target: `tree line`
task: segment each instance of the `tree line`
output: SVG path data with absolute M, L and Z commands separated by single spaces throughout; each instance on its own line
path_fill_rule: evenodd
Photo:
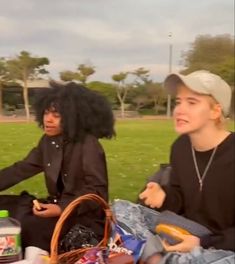
M 69 70 L 60 72 L 59 74 L 61 81 L 76 81 L 81 83 L 92 89 L 96 90 L 104 94 L 110 101 L 114 109 L 119 109 L 123 118 L 127 108 L 138 111 L 142 109 L 151 109 L 157 113 L 166 109 L 167 99 L 167 95 L 161 83 L 155 82 L 151 79 L 149 70 L 142 67 L 136 69 L 132 71 L 124 71 L 113 74 L 110 78 L 113 82 L 107 83 L 97 81 L 89 82 L 89 77 L 93 75 L 96 71 L 95 66 L 86 64 L 79 64 L 77 68 L 73 71 Z M 225 34 L 216 36 L 206 35 L 201 35 L 197 36 L 193 43 L 191 43 L 188 51 L 182 53 L 182 65 L 184 69 L 180 72 L 186 74 L 201 69 L 208 70 L 219 75 L 229 83 L 234 90 L 234 38 L 229 35 Z M 14 84 L 18 84 L 22 87 L 25 112 L 28 119 L 30 115 L 29 109 L 28 82 L 31 80 L 40 79 L 44 75 L 50 73 L 46 70 L 46 66 L 50 63 L 48 58 L 44 57 L 32 56 L 28 51 L 21 51 L 19 54 L 11 58 L 0 57 L 0 115 L 2 114 L 3 108 L 3 88 Z

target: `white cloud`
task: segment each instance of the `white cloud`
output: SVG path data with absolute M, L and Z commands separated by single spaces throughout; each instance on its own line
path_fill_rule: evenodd
M 104 22 L 97 19 L 91 19 L 93 18 L 88 19 L 87 18 L 83 19 L 80 19 L 77 23 L 73 20 L 69 19 L 65 21 L 58 21 L 57 26 L 62 30 L 67 30 L 73 34 L 82 36 L 93 41 L 111 41 L 111 42 L 123 40 L 128 40 L 130 37 L 128 33 L 128 32 L 117 30 L 114 31 L 111 26 Z
M 150 70 L 153 77 L 161 81 L 168 72 L 169 46 L 171 40 L 173 47 L 173 70 L 179 70 L 182 51 L 189 49 L 196 36 L 200 34 L 234 34 L 234 3 L 230 0 L 200 0 L 196 1 L 180 0 L 176 1 L 168 0 L 85 0 L 59 0 L 55 1 L 41 0 L 17 0 L 17 4 L 12 0 L 0 0 L 0 33 L 1 39 L 0 56 L 12 56 L 23 50 L 29 51 L 34 55 L 47 56 L 51 62 L 48 68 L 53 77 L 58 77 L 58 72 L 65 70 L 74 70 L 79 64 L 89 60 L 96 66 L 96 73 L 93 77 L 102 80 L 111 80 L 110 76 L 129 67 L 133 68 L 144 67 Z M 172 32 L 172 38 L 168 37 L 169 32 Z
M 14 37 L 16 28 L 16 22 L 9 18 L 8 17 L 0 16 L 0 27 L 1 37 L 2 35 L 1 39 L 4 36 L 6 38 L 10 37 Z

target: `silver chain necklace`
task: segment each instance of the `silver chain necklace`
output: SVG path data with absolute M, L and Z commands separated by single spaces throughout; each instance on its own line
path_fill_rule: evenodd
M 194 164 L 196 171 L 197 176 L 199 183 L 200 187 L 200 191 L 202 191 L 203 183 L 204 180 L 207 174 L 207 172 L 209 168 L 210 167 L 216 152 L 217 148 L 217 145 L 214 149 L 207 164 L 202 176 L 201 175 L 199 171 L 199 170 L 196 158 L 195 151 L 192 145 L 191 144 L 192 155 Z

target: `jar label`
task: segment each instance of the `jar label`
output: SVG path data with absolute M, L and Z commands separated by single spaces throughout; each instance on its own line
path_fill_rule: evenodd
M 19 254 L 21 252 L 21 248 L 20 235 L 18 234 L 14 235 L 3 235 L 5 236 L 0 235 L 0 256 L 11 256 Z

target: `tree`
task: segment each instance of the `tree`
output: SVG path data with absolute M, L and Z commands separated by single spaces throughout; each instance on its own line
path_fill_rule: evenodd
M 231 85 L 234 84 L 234 40 L 231 36 L 226 34 L 227 35 L 219 35 L 215 36 L 207 35 L 199 35 L 191 45 L 191 49 L 183 54 L 184 63 L 183 64 L 187 68 L 181 72 L 186 74 L 196 70 L 204 69 L 220 75 L 224 79 Z
M 157 115 L 158 113 L 159 106 L 163 104 L 166 100 L 167 95 L 165 89 L 163 89 L 162 85 L 158 83 L 153 83 L 149 83 L 146 88 L 147 92 L 147 93 L 153 102 L 154 104 L 154 108 Z
M 64 72 L 60 72 L 60 79 L 67 82 L 67 81 L 71 81 L 75 79 L 75 75 L 74 72 L 70 71 L 62 71 Z
M 93 66 L 86 65 L 84 64 L 80 64 L 78 67 L 79 74 L 78 77 L 80 74 L 80 81 L 84 84 L 86 84 L 87 80 L 89 76 L 95 73 L 95 70 Z
M 150 102 L 150 100 L 148 96 L 143 94 L 141 94 L 137 95 L 132 101 L 136 104 L 136 111 L 140 111 L 138 110 L 142 108 L 145 106 Z
M 32 57 L 30 53 L 26 51 L 21 51 L 19 55 L 12 59 L 10 59 L 6 61 L 7 65 L 7 68 L 12 79 L 17 81 L 21 83 L 23 87 L 23 96 L 25 109 L 27 120 L 29 120 L 30 116 L 29 108 L 28 89 L 28 81 L 31 80 L 38 78 L 42 74 L 44 74 L 49 73 L 45 70 L 44 66 L 49 64 L 49 60 L 45 57 Z
M 230 57 L 225 60 L 220 64 L 216 67 L 215 68 L 214 72 L 219 75 L 223 77 L 230 85 L 234 87 L 235 75 L 234 68 L 235 70 L 235 62 L 234 57 Z
M 136 77 L 134 81 L 134 83 L 138 86 L 143 85 L 141 84 L 146 84 L 152 81 L 150 80 L 149 79 L 149 70 L 145 69 L 142 67 L 141 67 L 137 69 L 130 73 L 132 74 Z
M 127 95 L 131 89 L 139 90 L 141 92 L 133 93 L 134 95 L 132 100 L 137 106 L 141 104 L 142 107 L 144 100 L 146 104 L 146 100 L 144 98 L 141 93 L 142 89 L 149 83 L 152 81 L 150 80 L 149 79 L 149 70 L 145 69 L 142 67 L 139 68 L 131 72 L 121 72 L 117 74 L 112 75 L 112 79 L 116 82 L 117 82 L 117 85 L 115 86 L 117 94 L 117 97 L 119 101 L 121 109 L 121 117 L 125 117 L 125 104 L 127 97 Z M 130 75 L 134 76 L 134 80 L 127 84 L 126 80 L 129 74 Z M 139 102 L 142 101 L 141 103 Z
M 142 67 L 141 67 L 129 73 L 134 76 L 133 87 L 135 88 L 131 90 L 134 98 L 132 100 L 136 106 L 136 110 L 138 110 L 141 108 L 142 108 L 150 103 L 151 103 L 151 99 L 147 93 L 147 89 L 146 91 L 147 86 L 151 84 L 152 82 L 153 81 L 149 79 L 149 70 Z
M 120 105 L 121 109 L 121 117 L 124 118 L 125 116 L 125 102 L 128 91 L 130 87 L 130 86 L 125 83 L 125 81 L 128 75 L 128 72 L 120 72 L 120 73 L 112 75 L 112 77 L 113 81 L 117 82 L 117 85 L 115 86 L 118 100 L 119 100 Z
M 0 58 L 0 116 L 2 115 L 3 109 L 3 85 L 6 81 L 8 78 L 8 73 L 6 65 L 6 62 L 4 58 Z
M 77 71 L 73 72 L 74 71 L 66 71 L 60 72 L 60 76 L 61 80 L 66 81 L 70 81 L 75 80 L 80 82 L 85 85 L 86 85 L 87 81 L 89 77 L 90 76 L 95 73 L 95 69 L 94 66 L 90 66 L 85 64 L 81 64 L 77 67 Z
M 87 84 L 87 85 L 89 89 L 96 91 L 100 93 L 106 97 L 112 105 L 116 104 L 117 102 L 116 92 L 113 86 L 113 84 L 109 83 L 102 82 L 98 81 L 94 81 Z

